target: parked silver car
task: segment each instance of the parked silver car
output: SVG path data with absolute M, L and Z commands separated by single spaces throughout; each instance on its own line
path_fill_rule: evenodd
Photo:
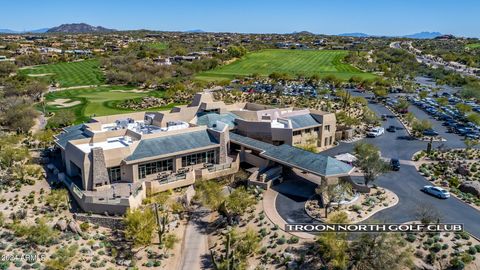
M 440 187 L 438 187 L 427 185 L 422 188 L 422 191 L 426 193 L 439 198 L 446 199 L 450 197 L 450 193 L 446 190 Z

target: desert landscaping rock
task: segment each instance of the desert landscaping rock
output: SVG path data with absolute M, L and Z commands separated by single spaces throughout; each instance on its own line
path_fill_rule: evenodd
M 82 231 L 80 227 L 76 222 L 72 220 L 72 221 L 69 222 L 68 227 L 70 231 L 74 233 L 81 234 L 82 232 Z
M 59 219 L 55 225 L 55 228 L 61 231 L 65 231 L 67 228 L 67 224 L 66 220 L 62 219 L 60 219 L 60 221 Z
M 459 190 L 463 192 L 467 193 L 480 197 L 480 182 L 476 181 L 468 181 L 463 183 L 459 186 Z

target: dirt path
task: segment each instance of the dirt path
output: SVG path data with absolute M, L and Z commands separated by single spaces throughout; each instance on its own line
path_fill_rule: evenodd
M 44 129 L 47 123 L 47 121 L 43 113 L 42 113 L 35 119 L 35 123 L 33 127 L 29 130 L 33 133 L 31 134 L 34 134 Z
M 205 269 L 205 267 L 209 262 L 208 235 L 206 231 L 211 215 L 210 211 L 202 207 L 200 207 L 193 212 L 186 229 L 182 249 L 182 257 L 179 269 L 180 270 Z

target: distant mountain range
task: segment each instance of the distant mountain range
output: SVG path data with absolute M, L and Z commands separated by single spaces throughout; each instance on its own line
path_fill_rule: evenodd
M 45 28 L 37 29 L 33 30 L 19 31 L 8 29 L 0 29 L 0 33 L 9 34 L 16 34 L 39 33 L 101 33 L 117 31 L 114 29 L 110 29 L 100 26 L 94 26 L 84 23 L 73 23 L 71 24 L 62 24 L 62 25 L 50 28 Z
M 352 37 L 370 37 L 370 35 L 363 33 L 341 33 L 343 34 L 339 34 L 336 36 Z
M 411 35 L 397 36 L 386 36 L 389 37 L 399 37 L 417 39 L 432 39 L 443 35 L 442 33 L 438 32 L 418 32 L 420 33 L 409 34 Z M 378 37 L 380 36 L 365 34 L 367 33 L 342 33 L 344 34 L 340 34 L 337 36 L 356 37 Z
M 94 26 L 84 23 L 74 23 L 70 24 L 63 24 L 59 26 L 48 29 L 47 33 L 103 33 L 117 31 L 114 29 L 110 29 L 100 26 Z
M 417 33 L 409 35 L 404 36 L 405 38 L 422 39 L 431 39 L 435 38 L 439 36 L 442 36 L 443 34 L 439 32 L 419 32 L 421 33 Z
M 297 35 L 315 35 L 314 33 L 307 31 L 298 31 L 300 32 L 295 31 L 290 34 Z
M 43 28 L 34 30 L 20 31 L 13 30 L 9 29 L 0 29 L 0 33 L 9 34 L 43 33 L 104 33 L 117 31 L 118 30 L 106 28 L 101 26 L 94 26 L 84 23 L 72 23 L 70 24 L 62 24 L 62 25 L 50 28 Z M 442 33 L 436 32 L 421 32 L 402 36 L 384 36 L 387 37 L 399 37 L 417 39 L 432 39 L 443 35 Z M 339 34 L 336 36 L 351 37 L 381 37 L 383 36 L 372 35 L 364 33 L 358 32 L 351 33 L 345 33 Z M 302 35 L 314 35 L 316 34 L 306 31 L 292 32 L 291 34 Z M 183 31 L 189 33 L 205 33 L 205 31 L 201 29 L 194 29 Z
M 205 31 L 201 29 L 195 29 L 191 30 L 187 30 L 183 32 L 192 33 L 205 33 Z
M 21 31 L 17 31 L 9 29 L 0 29 L 0 33 L 12 34 L 16 34 L 33 33 L 45 33 L 50 29 L 48 28 L 42 28 L 40 29 L 31 30 Z

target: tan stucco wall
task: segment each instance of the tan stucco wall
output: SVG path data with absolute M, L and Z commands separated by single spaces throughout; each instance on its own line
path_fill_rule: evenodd
M 272 138 L 271 133 L 271 123 L 269 122 L 247 121 L 241 119 L 237 119 L 237 132 L 242 135 L 263 141 L 270 142 Z

